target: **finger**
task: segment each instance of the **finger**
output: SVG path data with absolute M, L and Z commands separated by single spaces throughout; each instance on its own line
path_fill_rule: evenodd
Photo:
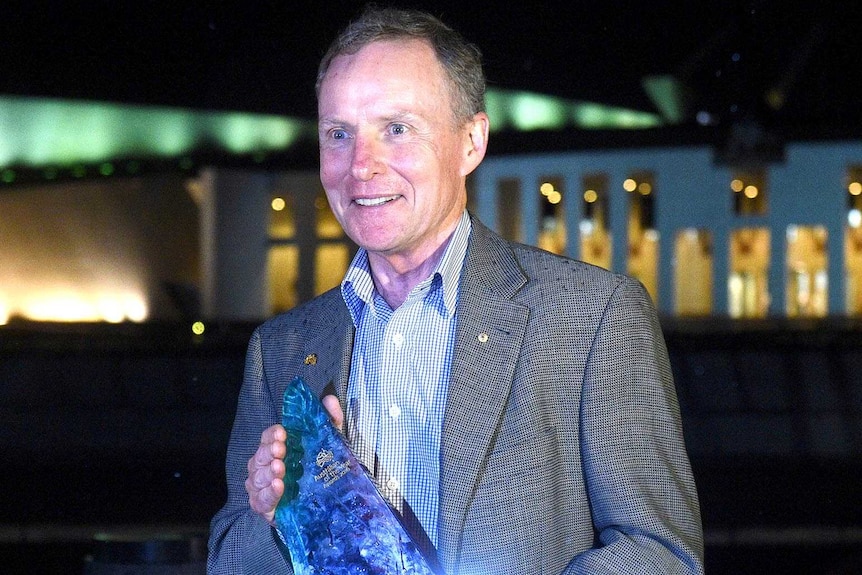
M 279 479 L 275 479 L 267 493 L 269 497 L 265 502 L 266 511 L 261 514 L 270 524 L 274 524 L 275 511 L 279 501 L 284 492 L 284 483 Z
M 274 460 L 271 466 L 258 469 L 249 474 L 245 483 L 247 493 L 252 497 L 259 493 L 265 498 L 268 490 L 279 483 L 283 483 L 283 479 L 285 475 L 285 466 L 282 460 Z
M 287 436 L 285 428 L 279 424 L 275 424 L 262 431 L 260 444 L 268 444 L 279 441 L 284 442 Z
M 327 395 L 322 398 L 322 402 L 328 413 L 333 424 L 338 430 L 343 432 L 344 415 L 339 401 L 337 397 L 333 395 Z
M 268 468 L 275 456 L 273 454 L 273 444 L 261 444 L 249 461 L 247 469 L 250 474 L 259 469 Z
M 266 488 L 256 491 L 252 490 L 249 494 L 249 504 L 252 510 L 263 517 L 271 523 L 274 518 L 274 513 L 278 503 L 284 491 L 284 482 L 280 479 L 275 478 Z
M 261 438 L 261 443 L 256 451 L 248 463 L 247 469 L 250 474 L 256 469 L 269 466 L 273 459 L 283 459 L 286 453 L 286 432 L 282 426 L 273 426 L 263 432 Z

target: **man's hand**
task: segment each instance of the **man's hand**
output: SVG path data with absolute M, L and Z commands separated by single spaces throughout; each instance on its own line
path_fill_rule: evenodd
M 263 431 L 259 447 L 248 463 L 248 477 L 245 483 L 246 490 L 249 495 L 249 504 L 252 510 L 262 517 L 270 524 L 274 524 L 275 509 L 284 491 L 284 482 L 285 468 L 283 460 L 286 453 L 286 445 L 287 433 L 283 426 L 276 424 Z
M 282 425 L 276 424 L 263 431 L 258 449 L 248 463 L 248 477 L 245 483 L 251 509 L 274 526 L 275 509 L 284 491 L 285 466 L 283 460 L 286 453 L 287 432 Z M 343 427 L 344 416 L 337 397 L 333 395 L 327 395 L 322 400 L 334 426 L 341 431 Z

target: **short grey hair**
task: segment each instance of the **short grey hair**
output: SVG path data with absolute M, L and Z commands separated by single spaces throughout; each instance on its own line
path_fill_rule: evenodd
M 375 41 L 416 39 L 427 41 L 432 47 L 448 78 L 449 90 L 452 99 L 454 119 L 458 122 L 465 122 L 473 118 L 476 113 L 485 111 L 484 98 L 486 83 L 481 61 L 481 52 L 476 46 L 465 40 L 463 36 L 434 16 L 423 11 L 393 8 L 381 8 L 369 4 L 357 20 L 350 23 L 331 44 L 320 62 L 316 84 L 316 92 L 319 99 L 321 85 L 333 59 L 340 55 L 354 54 Z

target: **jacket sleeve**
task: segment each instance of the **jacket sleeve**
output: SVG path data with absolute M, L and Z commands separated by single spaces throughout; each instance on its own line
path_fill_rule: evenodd
M 277 408 L 272 398 L 263 367 L 260 328 L 251 337 L 247 352 L 244 377 L 238 400 L 237 411 L 228 447 L 226 462 L 226 472 L 228 496 L 226 504 L 213 518 L 210 531 L 207 572 L 211 575 L 235 575 L 245 573 L 267 573 L 292 574 L 288 553 L 276 530 L 250 509 L 244 483 L 247 477 L 247 463 L 259 444 L 262 431 L 278 421 Z
M 598 537 L 597 546 L 575 557 L 563 573 L 694 574 L 703 573 L 703 540 L 698 499 L 684 444 L 678 403 L 666 348 L 656 313 L 649 296 L 639 282 L 626 277 L 617 287 L 605 310 L 594 339 L 587 363 L 580 406 L 580 446 L 594 526 Z

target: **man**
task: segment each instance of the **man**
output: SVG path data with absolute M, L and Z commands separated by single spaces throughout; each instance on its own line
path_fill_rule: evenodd
M 278 423 L 281 396 L 288 382 L 298 374 L 319 394 L 383 493 L 413 526 L 418 539 L 431 543 L 446 574 L 702 573 L 702 539 L 697 498 L 682 438 L 677 400 L 657 316 L 643 287 L 632 279 L 502 239 L 466 213 L 466 178 L 485 157 L 490 123 L 483 109 L 484 80 L 478 51 L 433 17 L 413 11 L 369 9 L 338 38 L 321 63 L 318 79 L 320 174 L 331 208 L 348 235 L 361 247 L 340 287 L 264 324 L 253 335 L 228 454 L 228 502 L 212 521 L 209 570 L 213 573 L 291 573 L 289 560 L 273 522 L 275 507 L 283 491 L 285 431 Z

